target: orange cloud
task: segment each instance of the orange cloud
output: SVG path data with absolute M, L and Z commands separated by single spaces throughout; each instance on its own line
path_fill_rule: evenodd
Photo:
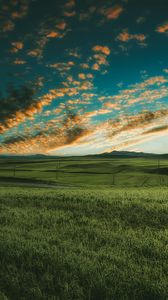
M 127 42 L 131 40 L 137 40 L 139 42 L 144 42 L 146 40 L 146 36 L 143 34 L 131 34 L 127 31 L 129 30 L 122 30 L 124 31 L 120 33 L 117 38 L 118 40 L 123 42 Z
M 119 110 L 120 108 L 119 104 L 117 103 L 106 102 L 105 104 L 104 102 L 104 107 L 109 108 L 116 110 Z
M 56 69 L 61 73 L 59 74 L 65 74 L 63 75 L 67 74 L 67 72 L 71 70 L 75 65 L 76 64 L 72 61 L 68 61 L 67 63 L 62 62 L 58 62 L 53 64 L 48 65 L 48 67 Z
M 156 121 L 160 121 L 159 122 L 165 118 L 167 119 L 168 114 L 168 110 L 159 110 L 154 112 L 148 111 L 144 113 L 141 113 L 137 115 L 133 116 L 129 116 L 123 117 L 124 118 L 120 121 L 114 122 L 111 123 L 112 129 L 112 133 L 111 131 L 110 135 L 113 136 L 120 134 L 122 132 L 128 131 L 129 134 L 131 131 L 132 130 L 136 130 L 140 129 L 143 131 L 148 127 L 149 127 L 154 124 L 156 124 Z
M 147 79 L 141 83 L 136 84 L 132 87 L 136 88 L 132 90 L 135 91 L 137 90 L 135 89 L 143 89 L 147 87 L 154 86 L 152 85 L 161 86 L 163 84 L 168 82 L 168 79 L 166 77 L 162 76 L 154 76 L 152 77 L 151 77 Z
M 52 31 L 48 33 L 47 36 L 49 38 L 56 38 L 60 36 L 58 32 L 54 31 Z
M 63 15 L 67 17 L 72 17 L 76 15 L 76 11 L 74 10 L 75 6 L 75 0 L 69 0 L 64 4 L 63 9 Z
M 165 22 L 165 23 L 161 25 L 156 28 L 156 31 L 160 33 L 168 33 L 168 22 Z
M 119 94 L 111 96 L 105 97 L 100 97 L 99 100 L 103 101 L 109 97 L 110 101 L 121 103 L 123 107 L 128 107 L 126 106 L 132 105 L 139 102 L 140 103 L 144 103 L 144 104 L 152 102 L 163 98 L 168 96 L 168 88 L 165 83 L 168 83 L 168 78 L 167 78 L 163 76 L 155 76 L 147 79 L 139 83 L 132 85 L 131 85 L 129 89 L 126 89 L 120 90 Z
M 13 30 L 15 26 L 16 25 L 12 22 L 14 21 L 8 20 L 4 22 L 2 26 L 2 31 L 4 32 L 13 31 Z
M 123 11 L 124 10 L 122 6 L 120 5 L 116 5 L 108 8 L 104 8 L 100 9 L 100 13 L 104 15 L 108 20 L 114 20 L 118 18 L 119 18 L 119 17 Z
M 1 25 L 0 31 L 3 32 L 10 32 L 14 30 L 15 26 L 15 19 L 19 18 L 23 18 L 28 13 L 29 1 L 25 0 L 18 0 L 20 1 L 12 0 L 7 1 L 3 0 L 5 1 L 1 1 L 0 13 Z
M 2 143 L 0 150 L 1 152 L 20 153 L 36 153 L 40 151 L 45 152 L 58 149 L 61 147 L 80 146 L 84 143 L 89 145 L 91 144 L 98 149 L 104 145 L 104 150 L 107 151 L 111 149 L 121 149 L 125 147 L 146 141 L 156 136 L 156 134 L 162 132 L 163 134 L 168 131 L 168 126 L 167 122 L 168 110 L 161 110 L 153 112 L 147 112 L 136 115 L 128 116 L 124 116 L 119 119 L 110 120 L 92 126 L 89 122 L 90 118 L 100 115 L 110 113 L 110 110 L 105 108 L 100 108 L 100 109 L 82 114 L 83 115 L 77 115 L 70 112 L 66 117 L 56 120 L 50 121 L 42 131 L 39 127 L 39 133 L 34 136 L 22 136 L 8 139 Z M 18 114 L 17 118 L 21 120 L 23 115 Z M 31 115 L 31 109 L 26 112 Z M 54 113 L 61 113 L 59 109 Z M 46 115 L 50 114 L 50 111 L 46 111 Z M 66 108 L 64 105 L 62 109 Z
M 41 49 L 35 49 L 28 51 L 27 55 L 28 53 L 28 56 L 37 57 L 41 57 L 42 53 Z
M 93 57 L 97 62 L 99 65 L 107 65 L 107 61 L 106 56 L 105 56 L 102 54 L 97 54 L 93 55 Z
M 14 53 L 16 53 L 20 50 L 23 49 L 24 45 L 24 43 L 20 41 L 16 42 L 13 42 L 11 43 L 13 47 L 10 51 Z
M 85 80 L 86 79 L 86 75 L 83 73 L 79 73 L 78 75 L 79 79 L 81 79 Z
M 64 30 L 66 28 L 67 24 L 63 21 L 59 23 L 55 26 L 60 30 Z
M 93 63 L 92 69 L 96 71 L 100 70 L 100 65 L 96 63 L 94 65 Z
M 21 42 L 12 42 L 12 46 L 16 47 L 18 50 L 23 49 L 24 45 L 23 42 L 19 41 Z
M 103 115 L 111 112 L 109 109 L 101 108 L 100 109 L 88 112 L 86 112 L 83 116 L 83 118 L 87 119 L 86 120 L 96 116 Z
M 24 60 L 19 59 L 15 59 L 13 63 L 13 64 L 18 65 L 22 65 L 26 64 L 26 61 Z
M 93 79 L 94 77 L 94 75 L 90 73 L 86 75 L 88 77 L 86 78 Z
M 65 11 L 64 14 L 64 16 L 68 17 L 72 17 L 76 15 L 76 12 L 74 11 L 68 12 L 70 11 Z
M 103 54 L 108 56 L 109 55 L 111 51 L 109 47 L 105 46 L 97 45 L 92 48 L 92 49 L 94 52 L 98 52 L 103 53 Z
M 103 71 L 102 68 L 104 66 L 108 65 L 107 57 L 109 56 L 111 52 L 110 48 L 106 46 L 97 45 L 92 48 L 92 50 L 96 53 L 89 59 L 92 61 L 93 61 L 92 69 L 96 71 L 97 71 L 101 70 L 102 74 L 104 72 L 107 72 L 107 70 Z
M 110 8 L 107 9 L 105 13 L 105 14 L 108 20 L 109 19 L 116 19 L 120 16 L 123 11 L 123 7 L 119 5 L 115 5 L 117 6 L 114 6 Z
M 57 98 L 64 97 L 65 93 L 64 89 L 60 89 L 50 90 L 49 93 L 43 95 L 42 97 L 36 99 L 32 99 L 34 91 L 23 87 L 24 88 L 19 91 L 20 90 L 15 90 L 11 91 L 11 96 L 14 98 L 13 103 L 14 104 L 12 108 L 13 109 L 9 108 L 9 111 L 4 110 L 4 104 L 0 102 L 0 107 L 2 111 L 2 116 L 0 123 L 0 133 L 2 133 L 6 131 L 11 128 L 15 127 L 19 124 L 23 122 L 28 118 L 29 119 L 33 119 L 35 114 L 39 113 L 42 111 L 43 107 L 49 105 L 53 100 Z M 23 100 L 21 101 L 23 102 L 24 99 L 24 104 L 19 101 Z
M 14 19 L 20 19 L 25 17 L 28 13 L 29 5 L 28 6 L 28 1 L 21 1 L 20 6 L 19 4 L 19 9 L 17 10 L 13 10 L 11 14 L 11 17 Z
M 19 153 L 35 153 L 40 151 L 45 152 L 51 151 L 53 149 L 57 149 L 63 146 L 68 146 L 80 141 L 84 137 L 88 135 L 92 130 L 84 125 L 83 121 L 83 117 L 76 114 L 70 111 L 65 111 L 65 115 L 58 125 L 51 121 L 46 126 L 46 127 L 34 136 L 24 136 L 20 136 L 13 138 L 12 137 L 7 139 L 0 148 L 0 152 Z

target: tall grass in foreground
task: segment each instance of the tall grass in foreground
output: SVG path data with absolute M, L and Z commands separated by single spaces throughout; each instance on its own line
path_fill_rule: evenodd
M 92 191 L 88 190 L 60 190 L 20 188 L 0 188 L 0 197 L 1 210 L 0 219 L 0 255 L 1 259 L 0 274 L 0 299 L 18 300 L 23 299 L 57 299 L 61 300 L 76 299 L 153 299 L 167 299 L 168 295 L 168 189 L 133 189 Z

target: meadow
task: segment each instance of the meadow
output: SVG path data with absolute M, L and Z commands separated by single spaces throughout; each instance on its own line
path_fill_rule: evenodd
M 168 299 L 168 196 L 166 168 L 167 164 L 166 159 L 159 167 L 156 161 L 143 159 L 95 160 L 70 160 L 66 159 L 59 162 L 55 160 L 30 161 L 26 162 L 1 161 L 0 212 L 0 299 L 5 300 L 36 299 L 67 300 L 138 299 Z
M 67 187 L 89 187 L 91 188 L 115 186 L 120 187 L 145 187 L 168 186 L 168 159 L 162 159 L 158 161 L 156 158 L 112 158 L 87 158 L 83 157 L 71 158 L 59 158 L 46 159 L 38 158 L 23 159 L 13 158 L 0 159 L 0 183 L 9 182 L 10 184 L 19 185 L 25 183 L 29 184 L 42 183 L 47 183 Z

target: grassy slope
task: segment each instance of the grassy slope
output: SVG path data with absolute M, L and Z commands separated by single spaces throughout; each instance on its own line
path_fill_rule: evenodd
M 168 291 L 168 202 L 168 189 L 117 189 L 85 190 L 79 189 L 61 190 L 14 188 L 6 189 L 1 187 L 0 192 L 1 213 L 0 218 L 1 231 L 0 242 L 0 250 L 1 264 L 0 268 L 1 284 L 1 292 L 0 299 L 74 299 L 155 299 L 167 299 Z
M 98 159 L 88 159 L 84 158 L 78 159 L 54 159 L 50 160 L 46 159 L 39 159 L 29 160 L 23 159 L 21 160 L 13 159 L 0 160 L 0 181 L 19 182 L 28 181 L 35 182 L 46 181 L 44 182 L 56 183 L 59 185 L 88 186 L 101 185 L 108 186 L 112 185 L 121 186 L 168 186 L 168 160 L 161 159 L 160 168 L 158 168 L 158 159 L 142 158 L 134 158 Z

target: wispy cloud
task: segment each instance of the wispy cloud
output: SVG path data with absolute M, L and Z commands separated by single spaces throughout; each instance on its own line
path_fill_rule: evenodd
M 162 24 L 157 27 L 156 30 L 157 32 L 167 34 L 168 32 L 168 22 L 166 22 Z
M 130 40 L 134 40 L 138 42 L 139 44 L 144 45 L 144 41 L 145 42 L 147 37 L 143 34 L 130 34 L 126 28 L 125 30 L 124 30 L 118 35 L 117 40 L 118 40 L 125 43 L 129 42 Z
M 146 131 L 144 131 L 144 133 L 142 134 L 145 134 L 158 133 L 164 131 L 168 131 L 168 125 L 162 125 L 164 126 L 160 126 L 154 127 Z
M 63 15 L 66 17 L 74 17 L 76 15 L 75 6 L 75 0 L 68 0 L 63 7 Z
M 42 55 L 42 50 L 40 49 L 33 49 L 27 52 L 28 57 L 29 56 L 36 57 L 41 57 Z
M 24 48 L 24 43 L 21 41 L 15 41 L 17 42 L 12 42 L 11 45 L 12 45 L 12 49 L 10 50 L 12 53 L 16 53 Z
M 43 22 L 40 22 L 36 28 L 35 27 L 34 33 L 33 33 L 28 36 L 29 42 L 31 45 L 30 49 L 27 51 L 27 55 L 30 56 L 35 57 L 42 60 L 44 51 L 50 41 L 57 39 L 55 40 L 64 38 L 69 31 L 70 30 L 68 26 L 66 21 L 62 18 L 60 17 L 59 19 L 52 17 L 48 18 L 44 18 Z
M 148 78 L 147 79 L 139 83 L 132 85 L 127 89 L 121 89 L 117 95 L 108 96 L 107 98 L 110 98 L 111 101 L 121 102 L 123 106 L 127 107 L 136 103 L 143 103 L 145 107 L 145 105 L 153 102 L 154 101 L 161 99 L 168 96 L 168 88 L 167 84 L 168 82 L 168 78 L 163 76 L 156 76 Z M 107 97 L 100 97 L 100 101 L 104 101 Z
M 108 20 L 114 20 L 119 18 L 119 17 L 122 13 L 124 11 L 123 6 L 119 5 L 114 5 L 114 6 L 106 8 L 104 8 L 104 7 L 100 9 L 100 13 L 105 16 Z
M 9 20 L 5 20 L 2 25 L 2 32 L 9 32 L 14 30 L 15 25 L 13 21 Z
M 63 119 L 58 126 L 52 122 L 46 125 L 48 126 L 41 131 L 40 131 L 35 134 L 24 135 L 15 137 L 14 138 L 10 137 L 4 141 L 0 148 L 0 151 L 3 152 L 4 151 L 12 153 L 17 153 L 21 151 L 23 153 L 36 153 L 40 146 L 41 152 L 47 152 L 53 149 L 58 149 L 59 147 L 71 145 L 79 140 L 83 137 L 89 134 L 90 130 L 83 125 L 81 117 L 77 114 L 71 111 L 66 111 Z
M 141 24 L 145 22 L 146 21 L 146 17 L 142 16 L 141 16 L 137 18 L 136 21 L 137 24 Z
M 149 111 L 145 113 L 141 113 L 136 115 L 126 115 L 121 118 L 117 119 L 112 119 L 95 126 L 94 131 L 92 132 L 87 140 L 89 145 L 97 148 L 97 150 L 100 149 L 99 152 L 105 151 L 109 152 L 115 150 L 127 148 L 131 145 L 135 145 L 143 143 L 145 141 L 149 141 L 155 138 L 162 133 L 164 135 L 168 130 L 168 123 L 167 119 L 168 115 L 168 110 L 159 110 L 153 112 Z
M 58 38 L 59 37 L 59 33 L 56 31 L 52 31 L 48 33 L 47 36 L 49 38 Z
M 16 58 L 13 62 L 13 64 L 18 65 L 22 65 L 26 64 L 26 61 L 21 59 Z
M 14 0 L 16 1 L 10 0 L 8 1 L 2 0 L 1 3 L 0 19 L 0 23 L 1 27 L 0 32 L 5 33 L 9 33 L 15 29 L 15 23 L 16 23 L 18 19 L 22 19 L 23 18 L 28 14 L 30 1 L 26 0 Z

